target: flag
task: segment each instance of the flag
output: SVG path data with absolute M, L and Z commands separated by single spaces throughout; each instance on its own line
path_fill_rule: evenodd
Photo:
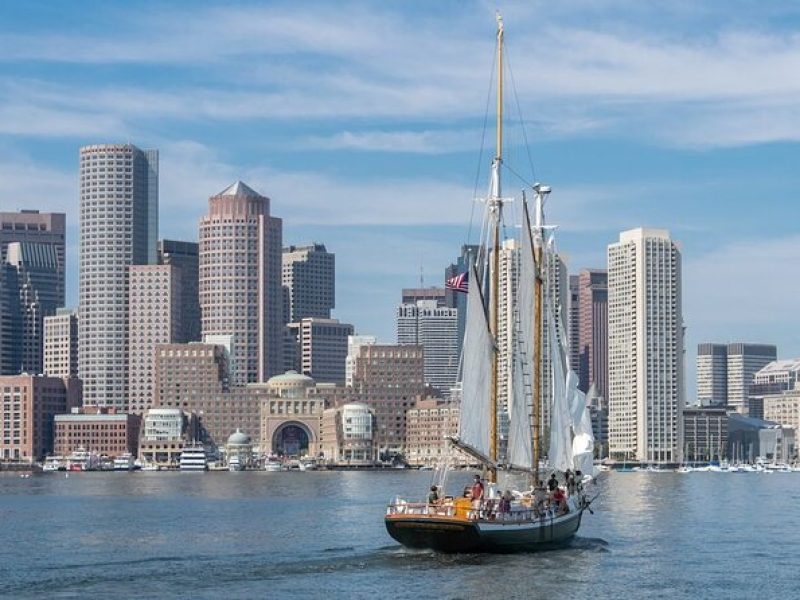
M 464 293 L 468 292 L 468 272 L 465 272 L 450 278 L 445 281 L 445 288 Z

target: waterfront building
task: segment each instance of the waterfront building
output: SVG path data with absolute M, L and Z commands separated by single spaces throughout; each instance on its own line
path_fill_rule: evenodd
M 741 414 L 748 414 L 748 395 L 755 373 L 771 362 L 777 360 L 777 347 L 773 345 L 748 343 L 730 343 L 727 347 L 727 404 Z
M 102 456 L 113 458 L 128 453 L 135 456 L 138 449 L 140 419 L 138 415 L 117 412 L 114 407 L 87 407 L 83 408 L 73 408 L 70 413 L 54 415 L 54 443 L 53 454 L 59 456 L 67 456 L 80 449 Z
M 778 423 L 743 415 L 731 410 L 728 414 L 728 456 L 735 457 L 737 461 L 754 462 L 759 458 L 768 462 L 787 462 L 795 459 L 797 455 L 796 440 L 796 430 Z
M 81 388 L 79 380 L 23 374 L 25 375 L 0 376 L 0 456 L 0 460 L 31 462 L 42 459 L 53 451 L 53 419 L 55 415 L 67 412 L 73 407 L 81 405 Z
M 131 265 L 155 264 L 158 223 L 158 150 L 141 150 L 131 144 L 86 146 L 80 149 L 80 252 L 79 369 L 84 388 L 84 404 L 89 405 L 106 405 L 126 410 L 128 395 L 128 301 L 129 269 Z
M 129 276 L 129 318 L 128 322 L 129 340 L 128 363 L 129 380 L 128 389 L 128 412 L 141 415 L 153 405 L 153 391 L 155 379 L 155 350 L 157 345 L 183 341 L 181 338 L 184 331 L 182 317 L 182 272 L 180 268 L 172 265 L 135 265 L 130 267 Z
M 298 322 L 306 318 L 331 319 L 331 311 L 335 306 L 335 255 L 327 251 L 325 245 L 316 243 L 304 246 L 288 246 L 282 250 L 282 285 L 285 290 L 288 310 L 285 322 Z
M 178 267 L 181 273 L 180 298 L 180 310 L 182 330 L 175 342 L 189 342 L 201 340 L 201 314 L 199 300 L 199 244 L 195 242 L 168 240 L 158 240 L 158 264 Z
M 407 410 L 406 449 L 405 456 L 408 463 L 415 466 L 436 466 L 445 463 L 452 466 L 466 466 L 476 462 L 450 444 L 447 438 L 457 436 L 460 410 L 458 403 L 435 398 L 425 398 L 417 401 L 412 408 Z
M 74 310 L 66 308 L 58 308 L 55 315 L 44 317 L 44 374 L 51 377 L 78 378 L 78 319 L 77 314 Z
M 378 453 L 375 441 L 375 415 L 373 410 L 364 403 L 353 402 L 337 407 L 324 409 L 320 434 L 321 440 L 321 451 L 325 461 L 331 465 L 362 466 L 370 466 L 375 464 L 378 459 Z
M 27 241 L 23 242 L 8 242 L 5 248 L 5 262 L 0 264 L 0 308 L 0 374 L 12 375 L 20 373 L 43 374 L 44 318 L 54 314 L 63 300 L 63 283 L 60 279 L 57 245 Z
M 57 288 L 55 304 L 59 307 L 63 307 L 65 303 L 65 275 L 66 269 L 65 252 L 66 215 L 62 213 L 41 213 L 37 210 L 22 210 L 18 212 L 0 212 L 0 264 L 6 264 L 8 244 L 15 242 L 45 244 L 51 246 L 55 249 L 57 265 Z
M 608 246 L 608 288 L 609 436 L 610 456 L 616 460 L 636 460 L 649 463 L 680 463 L 683 446 L 682 433 L 682 414 L 684 403 L 683 380 L 683 330 L 681 288 L 681 256 L 677 245 L 665 230 L 639 228 L 622 232 L 618 242 Z
M 253 446 L 251 436 L 241 431 L 237 428 L 228 438 L 224 448 L 226 459 L 229 465 L 238 465 L 238 468 L 243 469 L 253 466 L 257 458 L 253 451 Z
M 239 385 L 266 380 L 280 369 L 283 343 L 282 328 L 281 257 L 282 219 L 270 216 L 270 200 L 239 181 L 209 199 L 209 212 L 200 221 L 199 263 L 200 267 L 199 286 L 203 336 L 231 335 L 231 359 L 236 369 L 232 373 L 232 384 Z
M 607 399 L 608 386 L 608 271 L 600 269 L 583 269 L 577 277 L 578 312 L 577 335 L 570 331 L 570 339 L 577 337 L 579 368 L 577 372 L 580 379 L 579 388 L 586 393 L 592 385 L 596 385 L 597 395 Z
M 771 421 L 792 429 L 796 431 L 800 431 L 800 388 L 795 388 L 780 392 L 763 395 L 763 416 L 764 420 Z
M 373 345 L 377 343 L 377 337 L 368 335 L 349 335 L 348 339 L 347 354 L 345 366 L 345 385 L 349 387 L 353 386 L 353 376 L 355 368 L 355 362 L 360 353 L 360 347 L 367 345 Z
M 604 458 L 608 457 L 609 435 L 608 400 L 606 397 L 599 395 L 596 384 L 592 384 L 586 396 L 587 408 L 590 413 L 593 437 L 595 442 L 595 458 Z
M 698 345 L 696 367 L 696 390 L 698 403 L 702 406 L 724 406 L 728 404 L 727 373 L 727 344 L 702 343 Z
M 684 443 L 684 460 L 690 462 L 699 462 L 718 461 L 730 457 L 728 450 L 728 416 L 726 408 L 718 406 L 704 407 L 691 406 L 684 408 L 683 415 Z
M 296 323 L 290 324 L 289 328 L 295 332 L 298 350 L 300 372 L 313 378 L 322 383 L 344 384 L 346 379 L 346 363 L 348 348 L 348 339 L 354 332 L 353 326 L 334 319 L 312 318 L 305 318 Z
M 192 415 L 188 415 L 178 408 L 159 408 L 149 408 L 142 417 L 138 453 L 139 459 L 146 463 L 170 466 L 177 466 L 184 446 L 197 439 L 196 422 Z
M 249 386 L 251 388 L 260 388 L 260 435 L 262 452 L 270 452 L 278 455 L 300 457 L 306 456 L 317 457 L 322 451 L 321 433 L 323 414 L 328 405 L 326 399 L 320 394 L 314 379 L 305 375 L 291 371 L 281 375 L 274 376 L 265 384 Z
M 398 306 L 396 315 L 397 331 L 397 341 L 399 345 L 408 345 L 421 346 L 424 351 L 424 376 L 427 384 L 446 395 L 458 379 L 459 358 L 457 345 L 458 325 L 457 309 L 437 306 L 436 300 L 419 300 L 414 304 L 402 304 Z
M 424 375 L 424 351 L 422 346 L 373 344 L 361 346 L 355 362 L 352 387 L 345 390 L 347 401 L 358 401 L 368 405 L 375 412 L 377 427 L 375 438 L 383 460 L 403 452 L 406 439 L 406 411 L 413 406 L 420 397 L 429 396 L 431 390 L 425 386 Z

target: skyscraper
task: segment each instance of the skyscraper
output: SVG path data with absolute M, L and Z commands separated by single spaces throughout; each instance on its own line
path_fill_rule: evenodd
M 58 307 L 63 307 L 65 303 L 65 239 L 66 217 L 65 213 L 41 213 L 37 210 L 23 210 L 18 213 L 8 212 L 0 212 L 0 264 L 4 264 L 6 260 L 6 250 L 9 243 L 14 242 L 29 242 L 52 245 L 55 249 L 58 265 L 58 290 L 56 302 Z
M 239 385 L 266 380 L 280 370 L 282 349 L 282 294 L 281 289 L 282 219 L 270 217 L 270 200 L 238 181 L 209 199 L 209 212 L 200 221 L 199 263 L 200 267 L 199 288 L 203 336 L 232 336 L 230 359 L 234 365 L 232 384 Z
M 397 341 L 399 345 L 410 345 L 421 346 L 424 351 L 424 367 L 425 383 L 447 395 L 458 379 L 459 356 L 457 346 L 458 322 L 457 309 L 437 306 L 437 300 L 419 300 L 414 304 L 400 304 L 397 309 Z
M 298 323 L 291 324 L 297 333 L 301 373 L 311 377 L 319 383 L 332 383 L 343 385 L 346 379 L 346 362 L 348 350 L 348 340 L 353 334 L 353 325 L 342 323 L 335 319 L 305 318 Z
M 700 343 L 697 349 L 696 374 L 696 391 L 698 403 L 702 406 L 725 406 L 728 400 L 727 385 L 727 348 L 726 344 L 706 343 Z
M 59 308 L 53 316 L 44 317 L 44 374 L 49 377 L 72 378 L 78 378 L 78 320 L 76 311 L 66 308 Z
M 348 338 L 348 347 L 345 370 L 345 385 L 349 387 L 353 385 L 353 377 L 355 369 L 356 361 L 360 353 L 360 348 L 363 346 L 376 344 L 377 340 L 376 336 L 366 335 L 350 335 Z
M 730 343 L 727 347 L 727 404 L 741 414 L 748 414 L 748 396 L 750 386 L 753 382 L 755 373 L 771 362 L 777 360 L 777 349 L 775 345 L 746 343 Z
M 579 321 L 580 313 L 579 290 L 579 275 L 569 275 L 569 316 L 567 326 L 569 341 L 569 365 L 572 370 L 581 377 L 579 341 Z
M 12 334 L 9 339 L 3 339 L 1 353 L 11 357 L 9 374 L 27 373 L 43 374 L 44 318 L 55 314 L 60 301 L 61 285 L 56 245 L 28 242 L 12 242 L 7 245 L 2 288 L 7 296 L 4 314 L 0 319 L 9 320 Z
M 331 311 L 335 306 L 335 255 L 328 252 L 323 244 L 313 244 L 305 246 L 290 246 L 282 250 L 282 286 L 287 289 L 288 313 L 288 322 L 298 322 L 305 318 L 331 318 Z
M 197 341 L 201 340 L 201 314 L 199 300 L 199 244 L 195 242 L 168 240 L 158 240 L 158 264 L 175 266 L 180 268 L 180 318 L 182 329 L 174 343 Z
M 682 449 L 683 373 L 683 332 L 681 286 L 681 257 L 679 249 L 665 230 L 639 228 L 620 233 L 619 241 L 608 246 L 608 264 L 609 440 L 611 457 L 618 460 L 632 459 L 650 463 L 673 463 L 681 461 Z
M 128 268 L 132 265 L 155 264 L 158 220 L 158 150 L 142 150 L 130 144 L 84 146 L 80 151 L 80 233 L 79 373 L 83 383 L 84 405 L 111 405 L 123 409 L 127 408 L 128 386 Z
M 595 384 L 598 396 L 607 399 L 608 357 L 608 274 L 606 270 L 594 269 L 585 269 L 579 273 L 577 287 L 579 309 L 577 331 L 580 389 L 586 393 Z
M 153 406 L 155 374 L 154 369 L 156 344 L 182 343 L 183 328 L 181 307 L 182 301 L 182 269 L 173 265 L 135 265 L 130 267 L 129 290 L 129 339 L 128 370 L 129 374 L 128 397 L 128 411 L 140 415 Z

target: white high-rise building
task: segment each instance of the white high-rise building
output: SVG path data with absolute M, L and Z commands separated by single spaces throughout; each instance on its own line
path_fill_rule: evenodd
M 609 443 L 611 457 L 617 460 L 636 460 L 649 463 L 675 463 L 682 459 L 682 413 L 684 404 L 683 379 L 683 332 L 681 286 L 681 253 L 665 230 L 639 228 L 620 233 L 619 242 L 608 246 L 609 412 Z
M 83 385 L 83 400 L 85 405 L 105 405 L 127 409 L 128 387 L 128 296 L 129 266 L 156 263 L 158 216 L 158 150 L 142 150 L 130 144 L 85 146 L 80 151 L 80 251 L 79 370 Z
M 421 345 L 424 350 L 424 363 L 425 383 L 447 395 L 458 379 L 458 312 L 457 308 L 439 307 L 435 300 L 420 300 L 413 304 L 400 304 L 397 309 L 397 341 L 399 345 Z
M 58 308 L 55 315 L 44 317 L 44 374 L 50 377 L 59 377 L 63 378 L 78 377 L 78 320 L 76 312 L 67 308 Z

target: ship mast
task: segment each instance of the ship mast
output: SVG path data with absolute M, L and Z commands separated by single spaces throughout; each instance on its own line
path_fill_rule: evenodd
M 533 187 L 535 193 L 534 210 L 534 258 L 535 270 L 534 293 L 533 338 L 533 360 L 532 373 L 533 377 L 532 394 L 532 464 L 534 475 L 534 485 L 539 485 L 539 462 L 541 454 L 541 422 L 542 336 L 543 322 L 542 318 L 543 284 L 543 257 L 544 235 L 543 208 L 544 198 L 550 192 L 550 188 L 537 183 Z
M 502 128 L 503 108 L 503 45 L 504 33 L 502 16 L 497 14 L 497 98 L 496 121 L 496 152 L 492 165 L 491 191 L 489 201 L 489 211 L 493 218 L 493 241 L 490 289 L 490 329 L 494 344 L 491 368 L 490 421 L 490 458 L 496 466 L 498 458 L 498 376 L 499 370 L 497 341 L 499 329 L 499 274 L 500 230 L 503 202 L 501 196 L 500 170 L 502 161 L 503 132 Z M 494 484 L 497 480 L 497 468 L 492 466 L 489 470 L 489 481 Z

